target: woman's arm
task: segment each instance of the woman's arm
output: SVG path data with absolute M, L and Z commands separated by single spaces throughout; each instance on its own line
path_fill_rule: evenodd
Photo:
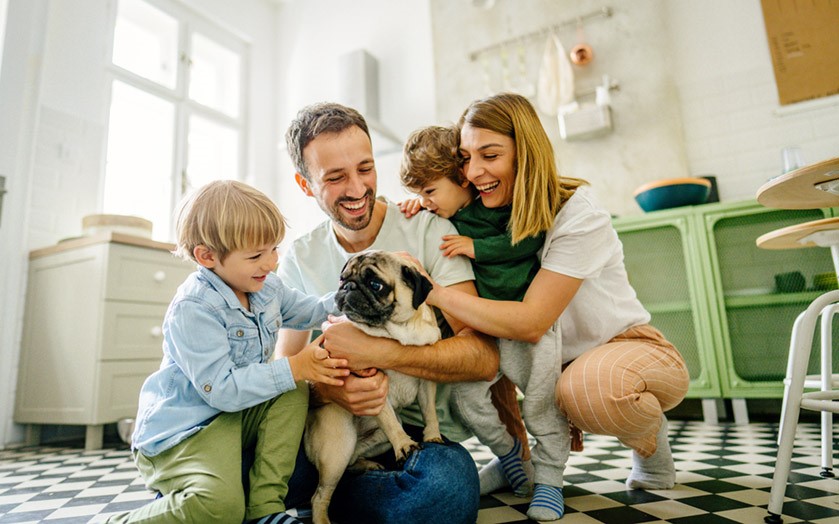
M 381 369 L 391 369 L 410 375 L 438 382 L 449 382 L 491 380 L 496 376 L 499 364 L 497 347 L 493 338 L 466 327 L 463 322 L 444 311 L 444 315 L 455 335 L 429 346 L 403 346 L 394 340 L 366 335 L 348 322 L 333 324 L 324 330 L 325 338 L 323 344 L 333 358 L 347 358 L 350 369 L 361 369 L 373 367 Z M 478 298 L 473 281 L 451 285 L 447 289 L 456 290 L 458 294 Z
M 436 285 L 427 299 L 428 303 L 439 308 L 449 315 L 480 332 L 496 337 L 537 342 L 557 319 L 573 298 L 583 281 L 579 279 L 541 268 L 530 285 L 522 302 L 512 301 L 498 301 L 482 298 L 459 291 L 450 287 L 446 288 Z

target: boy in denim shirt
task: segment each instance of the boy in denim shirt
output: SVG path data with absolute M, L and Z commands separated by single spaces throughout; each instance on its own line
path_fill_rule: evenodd
M 135 462 L 148 487 L 162 494 L 157 500 L 132 512 L 112 516 L 108 522 L 247 522 L 292 524 L 300 521 L 285 513 L 284 501 L 300 444 L 308 408 L 308 387 L 305 380 L 340 386 L 349 372 L 346 360 L 329 358 L 318 338 L 296 355 L 271 361 L 279 328 L 306 329 L 319 327 L 334 308 L 331 294 L 319 299 L 286 287 L 274 272 L 278 262 L 277 246 L 285 234 L 284 218 L 266 195 L 240 182 L 226 180 L 209 183 L 182 202 L 177 219 L 177 254 L 200 265 L 181 285 L 166 314 L 163 325 L 164 342 L 162 367 L 145 381 L 140 394 L 137 424 L 132 440 Z M 244 479 L 243 455 L 250 466 Z

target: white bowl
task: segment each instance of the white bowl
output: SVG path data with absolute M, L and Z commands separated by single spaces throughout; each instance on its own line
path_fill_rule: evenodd
M 152 235 L 153 222 L 140 217 L 123 215 L 99 214 L 94 214 L 83 217 L 82 224 L 83 235 L 89 236 L 104 232 L 115 232 L 150 239 Z

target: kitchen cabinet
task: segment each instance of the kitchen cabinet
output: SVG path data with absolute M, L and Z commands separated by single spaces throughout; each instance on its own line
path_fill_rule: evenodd
M 174 245 L 113 232 L 104 232 L 31 252 L 30 257 L 24 326 L 14 417 L 16 422 L 28 425 L 28 442 L 37 443 L 40 424 L 86 425 L 85 449 L 101 449 L 104 424 L 135 416 L 140 388 L 145 378 L 159 367 L 162 354 L 162 321 L 168 305 L 179 285 L 195 267 L 169 253 Z
M 820 291 L 811 289 L 814 275 L 834 271 L 829 249 L 774 251 L 758 249 L 754 241 L 761 235 L 779 228 L 834 215 L 832 210 L 785 210 L 769 209 L 750 201 L 711 204 L 678 208 L 615 219 L 614 224 L 623 243 L 628 276 L 641 301 L 652 315 L 652 324 L 662 331 L 680 350 L 687 363 L 691 380 L 688 398 L 778 398 L 782 397 L 790 333 L 794 319 Z M 790 293 L 776 292 L 774 275 L 799 270 L 807 279 L 807 290 Z M 818 372 L 818 351 L 813 351 L 810 364 L 811 372 Z M 813 346 L 818 347 L 818 336 Z

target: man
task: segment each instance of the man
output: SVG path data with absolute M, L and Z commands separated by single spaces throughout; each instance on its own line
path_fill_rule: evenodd
M 438 284 L 455 287 L 476 295 L 470 263 L 465 257 L 445 258 L 438 247 L 444 234 L 457 234 L 452 224 L 427 212 L 407 220 L 395 204 L 376 199 L 377 177 L 367 123 L 357 111 L 337 104 L 317 104 L 301 109 L 286 134 L 287 148 L 297 171 L 294 178 L 304 193 L 315 199 L 329 219 L 295 242 L 281 260 L 279 272 L 285 284 L 317 296 L 337 289 L 341 268 L 352 254 L 368 249 L 409 252 L 418 259 Z M 428 445 L 411 456 L 403 469 L 388 473 L 374 472 L 343 479 L 331 506 L 358 521 L 419 522 L 473 522 L 477 519 L 478 481 L 473 461 L 462 445 Z M 324 346 L 334 358 L 347 358 L 352 369 L 391 369 L 441 383 L 437 392 L 442 434 L 455 443 L 470 435 L 451 415 L 448 406 L 449 387 L 444 383 L 494 379 L 498 370 L 498 353 L 493 339 L 473 331 L 454 319 L 445 318 L 455 335 L 430 346 L 405 348 L 395 341 L 370 337 L 345 322 L 326 328 Z M 380 370 L 367 377 L 350 376 L 342 388 L 317 384 L 313 389 L 313 402 L 335 402 L 357 415 L 377 415 L 386 401 L 387 379 Z M 292 355 L 304 347 L 311 335 L 306 332 L 283 331 L 278 346 L 284 355 Z M 412 426 L 421 426 L 423 420 L 416 409 L 400 413 L 410 432 Z M 313 467 L 302 460 L 301 472 L 292 479 L 292 492 Z M 524 436 L 517 408 L 513 403 L 511 420 L 518 419 L 517 432 Z

